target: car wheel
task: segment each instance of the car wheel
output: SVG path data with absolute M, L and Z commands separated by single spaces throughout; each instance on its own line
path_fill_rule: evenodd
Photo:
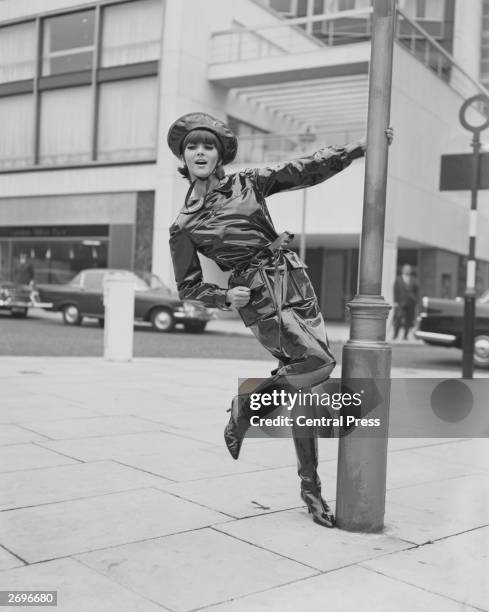
M 15 308 L 17 309 L 11 311 L 11 316 L 14 318 L 26 318 L 28 314 L 28 308 Z
M 165 308 L 157 308 L 152 311 L 150 320 L 152 325 L 155 330 L 162 332 L 168 332 L 174 329 L 175 325 L 175 320 L 172 312 Z
M 481 368 L 489 369 L 489 334 L 480 334 L 475 337 L 474 342 L 474 366 Z
M 79 309 L 75 304 L 70 304 L 63 307 L 63 320 L 65 324 L 70 325 L 80 325 L 82 321 L 82 317 Z
M 189 322 L 184 325 L 185 332 L 190 333 L 203 333 L 206 327 L 207 322 L 203 321 L 204 322 L 198 321 L 200 322 Z

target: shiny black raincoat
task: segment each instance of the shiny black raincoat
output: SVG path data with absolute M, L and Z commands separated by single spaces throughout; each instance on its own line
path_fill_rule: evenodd
M 251 288 L 249 304 L 238 311 L 245 324 L 250 327 L 259 341 L 279 362 L 274 381 L 285 375 L 289 383 L 295 374 L 299 375 L 297 387 L 303 388 L 308 375 L 316 371 L 331 371 L 336 363 L 329 349 L 324 323 L 313 288 L 305 269 L 305 265 L 294 252 L 285 248 L 290 235 L 277 235 L 264 198 L 280 192 L 313 186 L 331 177 L 349 165 L 353 159 L 363 156 L 363 149 L 359 146 L 353 148 L 333 147 L 324 148 L 313 155 L 271 167 L 247 170 L 226 176 L 205 198 L 203 207 L 192 214 L 184 207 L 170 229 L 170 245 L 176 280 L 180 298 L 200 300 L 210 307 L 227 308 L 225 298 L 227 289 L 204 282 L 198 252 L 216 262 L 223 271 L 231 271 L 229 287 L 243 285 Z

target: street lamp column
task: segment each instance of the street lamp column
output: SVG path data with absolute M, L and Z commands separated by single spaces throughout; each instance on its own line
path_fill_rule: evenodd
M 379 418 L 380 424 L 372 437 L 358 427 L 339 440 L 336 517 L 338 527 L 351 531 L 377 532 L 383 528 L 385 501 L 388 421 L 389 411 L 391 348 L 386 341 L 386 321 L 390 306 L 381 295 L 388 152 L 385 130 L 389 127 L 396 0 L 373 0 L 372 46 L 371 50 L 363 217 L 360 254 L 358 293 L 348 305 L 351 315 L 350 338 L 343 348 L 342 384 L 350 388 L 358 385 L 359 380 L 372 381 L 382 400 L 368 413 L 368 418 Z M 363 410 L 369 410 L 369 398 L 367 393 L 362 402 Z

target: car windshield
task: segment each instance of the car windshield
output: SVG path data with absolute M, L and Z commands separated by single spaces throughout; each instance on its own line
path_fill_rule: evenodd
M 477 299 L 478 303 L 485 304 L 489 303 L 489 289 L 488 289 Z

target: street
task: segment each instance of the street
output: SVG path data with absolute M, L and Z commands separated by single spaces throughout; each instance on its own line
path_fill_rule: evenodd
M 31 356 L 51 356 L 90 357 L 103 355 L 103 331 L 95 320 L 85 320 L 81 327 L 63 325 L 60 314 L 31 310 L 27 319 L 15 319 L 4 313 L 0 313 L 0 355 Z M 271 356 L 252 336 L 221 329 L 218 322 L 211 322 L 208 330 L 202 334 L 187 334 L 180 330 L 167 334 L 155 332 L 146 324 L 136 324 L 134 336 L 134 357 L 181 357 L 260 360 L 269 361 Z M 397 343 L 393 345 L 392 362 L 393 367 L 405 367 L 450 370 L 457 376 L 461 367 L 461 352 L 455 349 L 448 349 L 410 343 L 406 344 Z M 332 339 L 331 344 L 333 353 L 340 363 L 343 342 Z

